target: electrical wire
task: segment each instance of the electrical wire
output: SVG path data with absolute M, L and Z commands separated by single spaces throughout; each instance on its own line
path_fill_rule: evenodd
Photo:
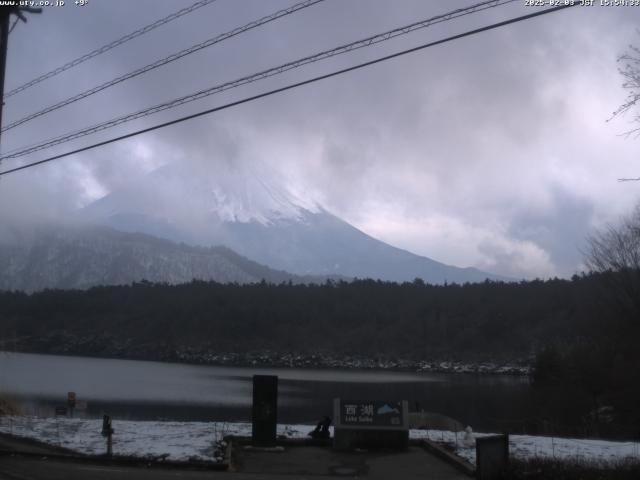
M 464 8 L 456 10 L 375 35 L 328 50 L 324 51 L 256 73 L 214 86 L 158 105 L 85 128 L 81 130 L 60 136 L 54 139 L 1 156 L 0 160 L 19 157 L 36 151 L 63 143 L 113 127 L 134 120 L 188 103 L 215 94 L 280 74 L 299 67 L 386 41 L 399 36 L 408 34 L 416 30 L 488 9 L 514 2 L 515 0 L 489 0 Z
M 191 54 L 258 27 L 319 3 L 325 0 L 305 0 L 286 9 L 283 9 L 225 33 L 216 36 L 178 52 L 170 55 L 145 66 L 123 75 L 59 102 L 46 108 L 15 121 L 2 128 L 2 132 L 9 130 L 36 118 L 88 97 L 115 85 L 138 76 L 170 63 Z
M 455 40 L 512 24 L 569 8 L 579 4 L 575 3 L 549 8 L 482 27 L 415 47 L 336 71 L 282 87 L 216 107 L 160 124 L 126 134 L 100 142 L 17 167 L 0 172 L 0 176 L 5 175 L 46 163 L 112 143 L 192 119 L 236 106 L 322 80 L 336 76 L 418 51 Z
M 199 0 L 193 4 L 141 28 L 92 51 L 38 77 L 4 94 L 4 100 L 39 83 L 53 77 L 86 61 L 151 31 L 174 20 L 216 1 L 217 0 Z
M 17 16 L 14 20 L 14 21 L 10 28 L 8 33 L 11 34 L 20 18 L 18 17 Z

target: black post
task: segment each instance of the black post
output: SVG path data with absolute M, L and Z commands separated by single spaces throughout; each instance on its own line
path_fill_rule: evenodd
M 112 456 L 112 437 L 114 430 L 112 427 L 112 421 L 110 416 L 105 414 L 103 417 L 102 435 L 107 438 L 107 456 Z
M 76 396 L 75 392 L 68 392 L 68 399 L 69 415 L 72 419 L 73 417 L 74 409 L 76 405 Z
M 274 446 L 276 442 L 277 412 L 278 380 L 278 376 L 258 375 L 253 375 L 253 396 L 252 419 L 252 441 L 255 446 Z
M 112 438 L 113 430 L 109 431 L 107 438 L 107 456 L 110 457 L 112 456 Z

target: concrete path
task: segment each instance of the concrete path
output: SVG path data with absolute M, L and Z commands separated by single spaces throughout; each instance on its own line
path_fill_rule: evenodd
M 245 450 L 238 446 L 234 453 L 234 464 L 236 471 L 244 473 L 279 474 L 294 474 L 299 478 L 308 478 L 320 476 L 359 477 L 373 480 L 394 478 L 406 480 L 419 479 L 448 480 L 469 479 L 470 477 L 429 453 L 420 447 L 412 446 L 407 452 L 393 453 L 376 453 L 372 452 L 354 453 L 341 453 L 325 447 L 289 447 L 279 452 L 272 452 Z
M 211 479 L 248 480 L 318 480 L 322 478 L 342 478 L 389 479 L 428 479 L 439 480 L 467 479 L 471 478 L 458 472 L 448 465 L 441 462 L 425 452 L 415 450 L 396 455 L 370 457 L 365 455 L 357 461 L 343 462 L 338 467 L 366 466 L 368 471 L 353 475 L 349 475 L 347 470 L 335 471 L 333 475 L 327 473 L 305 472 L 301 470 L 292 470 L 287 473 L 273 471 L 275 467 L 263 464 L 266 471 L 260 471 L 254 463 L 255 471 L 220 472 L 170 469 L 159 467 L 140 467 L 118 466 L 87 462 L 76 462 L 58 459 L 12 456 L 0 456 L 0 480 L 84 480 L 88 478 L 99 480 L 116 479 L 151 480 L 174 480 L 179 478 L 189 480 Z M 300 460 L 309 461 L 317 468 L 318 461 L 313 452 L 306 451 L 302 455 L 296 454 Z M 278 465 L 286 466 L 286 462 Z M 307 450 L 313 447 L 303 447 Z
M 372 452 L 352 453 L 337 452 L 328 447 L 312 446 L 288 446 L 278 451 L 259 451 L 243 448 L 239 445 L 234 448 L 232 469 L 228 471 L 202 470 L 155 465 L 148 466 L 118 463 L 97 459 L 83 459 L 77 460 L 55 456 L 69 451 L 33 441 L 7 436 L 0 436 L 0 480 L 83 480 L 89 478 L 100 480 L 108 479 L 161 480 L 181 478 L 195 480 L 209 478 L 236 480 L 288 480 L 297 479 L 320 480 L 324 478 L 362 478 L 374 480 L 402 479 L 465 480 L 471 478 L 417 445 L 411 446 L 407 452 L 395 453 Z M 25 455 L 2 453 L 2 450 L 26 452 Z

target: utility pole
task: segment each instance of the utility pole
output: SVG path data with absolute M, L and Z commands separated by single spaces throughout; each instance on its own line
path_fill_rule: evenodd
M 10 27 L 10 20 L 11 14 L 15 14 L 21 20 L 26 23 L 27 20 L 23 12 L 32 13 L 41 13 L 42 9 L 38 8 L 11 6 L 0 7 L 0 92 L 0 130 L 2 126 L 2 115 L 4 103 L 4 86 L 6 62 L 8 43 L 8 38 Z M 0 133 L 0 148 L 2 144 L 1 141 L 1 130 Z
M 11 8 L 4 7 L 0 12 L 0 30 L 1 28 L 0 37 L 0 130 L 2 126 L 2 114 L 4 103 L 4 85 L 8 38 L 11 12 L 17 7 L 9 7 Z M 2 144 L 0 139 L 0 148 Z

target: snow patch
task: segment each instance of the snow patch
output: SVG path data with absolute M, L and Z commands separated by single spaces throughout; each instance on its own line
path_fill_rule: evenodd
M 571 460 L 579 463 L 610 464 L 630 459 L 640 461 L 640 442 L 625 442 L 558 437 L 523 435 L 509 435 L 509 450 L 512 457 L 522 459 L 540 458 L 562 460 Z M 452 448 L 458 456 L 474 465 L 476 461 L 475 445 L 470 446 L 464 445 L 464 432 L 456 432 L 436 430 L 410 430 L 410 438 L 422 438 L 446 445 Z M 474 438 L 496 435 L 492 433 L 479 433 L 473 432 Z
M 220 453 L 215 450 L 226 435 L 251 436 L 251 424 L 244 422 L 186 422 L 164 421 L 132 421 L 114 419 L 113 454 L 148 458 L 165 458 L 171 461 L 187 461 L 192 460 L 218 462 L 222 460 Z M 522 459 L 535 458 L 551 458 L 601 464 L 614 463 L 630 459 L 640 461 L 640 444 L 636 442 L 624 442 L 524 435 L 510 435 L 510 452 L 513 457 Z M 70 449 L 83 454 L 95 455 L 104 454 L 106 450 L 106 440 L 101 434 L 102 419 L 63 418 L 45 418 L 29 416 L 0 416 L 0 432 L 33 439 Z M 465 433 L 439 430 L 424 430 L 412 429 L 409 437 L 413 439 L 427 439 L 450 446 L 459 456 L 475 466 L 475 447 L 463 441 Z M 289 438 L 307 438 L 314 425 L 295 424 L 291 425 L 278 425 L 277 434 Z M 485 433 L 472 433 L 475 438 L 493 434 Z

